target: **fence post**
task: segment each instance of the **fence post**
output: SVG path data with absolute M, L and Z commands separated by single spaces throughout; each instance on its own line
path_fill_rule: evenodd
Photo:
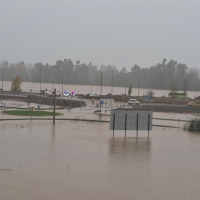
M 149 139 L 149 135 L 150 123 L 150 114 L 148 114 L 148 137 Z
M 53 101 L 53 124 L 55 124 L 55 106 L 56 102 L 55 104 L 56 98 L 55 100 L 56 94 L 56 89 L 55 87 L 53 94 L 54 94 Z
M 126 139 L 126 135 L 127 123 L 127 114 L 125 114 L 125 137 Z
M 136 137 L 138 138 L 138 127 L 139 129 L 138 125 L 139 119 L 139 114 L 137 114 L 137 122 L 136 127 L 137 133 Z
M 115 124 L 115 112 L 113 115 L 113 136 L 114 138 L 114 134 Z

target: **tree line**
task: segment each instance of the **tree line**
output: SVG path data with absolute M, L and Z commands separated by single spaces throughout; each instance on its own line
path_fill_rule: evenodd
M 148 68 L 142 68 L 136 64 L 130 68 L 130 72 L 123 66 L 120 70 L 114 65 L 104 65 L 100 66 L 94 65 L 90 62 L 89 64 L 81 63 L 78 59 L 75 63 L 70 59 L 66 59 L 62 60 L 57 60 L 54 65 L 40 63 L 40 62 L 35 63 L 35 65 L 25 64 L 23 60 L 17 63 L 4 63 L 4 67 L 1 63 L 0 72 L 0 80 L 8 81 L 12 81 L 16 76 L 20 76 L 22 82 L 52 83 L 56 83 L 86 85 L 101 85 L 105 86 L 122 87 L 128 87 L 132 84 L 133 87 L 138 88 L 136 87 L 151 89 L 166 89 L 174 91 L 178 90 L 181 91 L 194 90 L 199 91 L 200 80 L 199 75 L 199 70 L 194 68 L 190 68 L 185 64 L 178 63 L 177 61 L 171 60 L 169 62 L 165 59 L 160 63 L 155 64 L 155 65 Z

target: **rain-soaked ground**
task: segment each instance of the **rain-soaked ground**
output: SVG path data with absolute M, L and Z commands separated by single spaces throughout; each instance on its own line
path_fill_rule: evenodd
M 136 131 L 127 131 L 127 139 L 124 138 L 124 131 L 115 131 L 115 138 L 112 137 L 112 131 L 109 130 L 109 123 L 97 123 L 66 121 L 57 121 L 54 127 L 51 121 L 28 121 L 0 121 L 0 170 L 0 189 L 0 199 L 5 200 L 64 200 L 68 199 L 77 200 L 81 199 L 94 200 L 118 200 L 125 199 L 148 200 L 177 200 L 200 199 L 200 161 L 199 157 L 200 151 L 200 134 L 187 132 L 177 128 L 168 128 L 154 127 L 150 134 L 150 139 L 147 138 L 147 131 L 139 131 L 139 138 L 135 139 Z M 86 108 L 60 111 L 64 114 L 62 118 L 98 119 L 98 116 L 93 114 L 96 106 L 88 104 Z M 186 119 L 188 120 L 196 116 L 190 115 L 167 113 L 154 113 L 152 116 L 173 119 Z M 176 126 L 179 122 L 159 121 L 153 121 L 154 124 L 159 124 Z M 14 116 L 6 116 L 1 114 L 0 118 L 14 118 Z M 109 116 L 104 116 L 103 119 L 109 120 Z M 181 122 L 180 127 L 184 125 Z

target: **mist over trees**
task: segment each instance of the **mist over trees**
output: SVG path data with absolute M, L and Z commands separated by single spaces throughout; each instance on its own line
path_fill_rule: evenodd
M 176 90 L 182 91 L 193 90 L 200 91 L 200 85 L 199 70 L 194 68 L 190 68 L 185 64 L 179 63 L 173 60 L 168 61 L 165 59 L 160 63 L 155 64 L 155 65 L 148 68 L 143 68 L 137 65 L 136 64 L 132 66 L 130 72 L 124 67 L 118 69 L 115 65 L 101 66 L 94 65 L 90 62 L 89 64 L 81 63 L 78 59 L 75 63 L 70 59 L 66 59 L 62 60 L 57 60 L 55 65 L 44 64 L 39 62 L 34 65 L 29 65 L 24 63 L 24 60 L 17 63 L 9 63 L 5 66 L 3 71 L 3 65 L 0 65 L 0 80 L 8 81 L 12 81 L 16 76 L 20 76 L 22 82 L 27 82 L 58 83 L 62 83 L 62 77 L 63 79 L 63 84 L 94 85 L 101 85 L 101 72 L 102 74 L 102 80 L 103 86 L 112 86 L 123 87 L 131 85 L 136 88 L 140 85 L 140 88 L 159 89 L 172 89 L 172 86 L 176 88 Z

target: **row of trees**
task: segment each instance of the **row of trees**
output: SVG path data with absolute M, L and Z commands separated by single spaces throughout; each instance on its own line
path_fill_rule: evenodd
M 25 64 L 24 61 L 13 64 L 6 64 L 3 70 L 3 66 L 0 67 L 0 79 L 2 79 L 2 74 L 4 80 L 9 81 L 13 80 L 18 74 L 23 82 L 31 82 L 54 83 L 74 84 L 95 85 L 101 85 L 101 79 L 104 86 L 115 86 L 122 87 L 131 85 L 135 87 L 158 89 L 162 89 L 181 90 L 185 91 L 189 89 L 190 90 L 200 90 L 199 84 L 200 86 L 199 69 L 190 68 L 185 64 L 178 63 L 177 61 L 172 60 L 168 62 L 164 58 L 162 62 L 148 68 L 142 68 L 138 65 L 134 65 L 129 72 L 125 67 L 118 69 L 115 65 L 101 66 L 93 65 L 92 63 L 86 64 L 79 61 L 73 62 L 69 59 L 65 59 L 56 61 L 55 65 L 44 64 L 37 62 L 34 66 Z

